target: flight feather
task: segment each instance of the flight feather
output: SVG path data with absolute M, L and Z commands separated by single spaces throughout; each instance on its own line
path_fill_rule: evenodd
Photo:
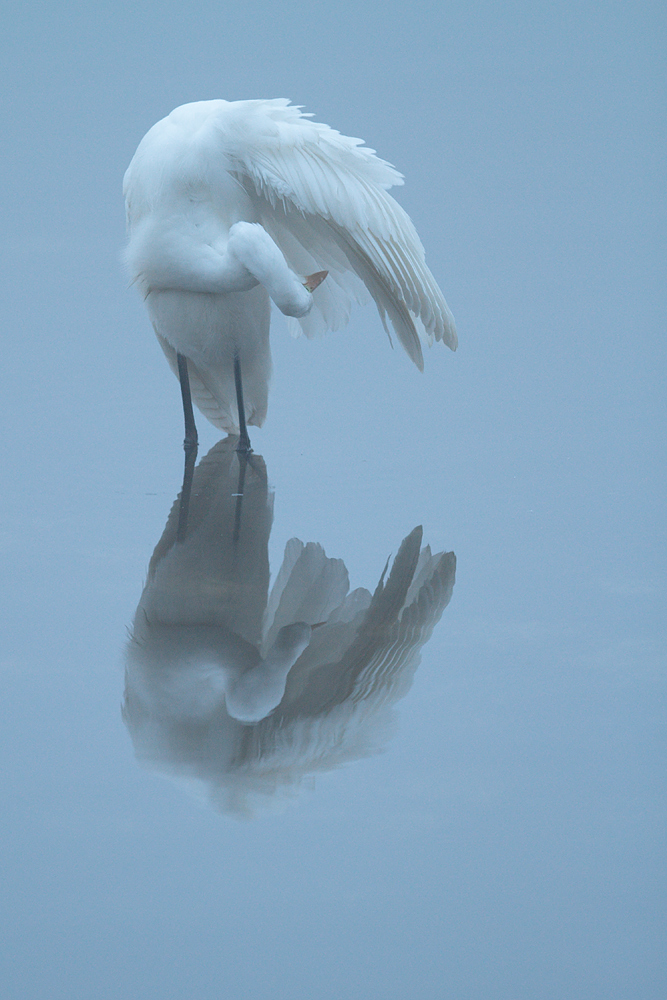
M 326 267 L 331 274 L 316 302 L 315 314 L 294 321 L 310 336 L 326 328 L 335 328 L 347 319 L 352 298 L 363 299 L 359 278 L 375 301 L 386 328 L 386 316 L 415 364 L 423 368 L 420 337 L 428 342 L 442 340 L 455 350 L 457 341 L 453 317 L 436 282 L 426 264 L 423 246 L 408 215 L 388 193 L 390 187 L 404 183 L 401 174 L 358 139 L 348 137 L 324 124 L 313 122 L 301 109 L 281 100 L 238 102 L 226 106 L 218 118 L 218 133 L 231 168 L 254 199 L 261 220 L 293 267 L 303 273 L 309 268 Z

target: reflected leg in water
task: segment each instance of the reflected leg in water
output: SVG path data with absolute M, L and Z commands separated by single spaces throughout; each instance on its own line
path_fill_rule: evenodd
M 257 465 L 251 452 L 243 449 L 237 446 L 237 453 L 239 466 L 239 470 L 236 493 L 231 495 L 236 497 L 233 539 L 234 544 L 238 543 L 242 520 L 242 513 L 245 484 L 247 466 L 249 465 L 262 482 L 266 482 L 266 478 L 265 471 L 261 464 Z
M 248 451 L 240 448 L 240 443 L 237 448 L 239 467 L 239 471 L 236 496 L 235 513 L 233 537 L 233 541 L 236 546 L 238 542 L 241 526 L 242 508 L 246 471 L 249 455 Z
M 185 458 L 183 482 L 180 497 L 177 531 L 177 541 L 182 543 L 185 539 L 187 534 L 188 516 L 197 451 L 197 444 L 185 449 Z
M 257 465 L 251 452 L 244 450 L 240 450 L 237 446 L 238 475 L 235 492 L 230 495 L 235 498 L 234 523 L 232 538 L 235 546 L 238 542 L 242 524 L 243 502 L 247 469 L 248 464 L 262 482 L 266 482 L 266 477 L 261 464 Z M 197 451 L 197 446 L 186 449 L 185 454 L 184 473 L 178 508 L 178 521 L 176 535 L 176 540 L 181 543 L 187 538 L 188 519 Z

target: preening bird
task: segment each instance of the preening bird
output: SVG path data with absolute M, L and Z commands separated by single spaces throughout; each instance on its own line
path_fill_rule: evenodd
M 124 178 L 129 238 L 125 257 L 131 276 L 143 294 L 158 340 L 181 383 L 186 427 L 186 448 L 197 442 L 191 399 L 215 426 L 239 438 L 239 451 L 251 450 L 246 424 L 262 425 L 266 414 L 271 363 L 269 333 L 271 299 L 287 318 L 291 332 L 312 337 L 346 323 L 353 300 L 364 302 L 370 292 L 391 339 L 388 322 L 413 362 L 423 370 L 422 341 L 442 340 L 453 350 L 457 344 L 454 321 L 436 281 L 426 265 L 423 247 L 408 215 L 387 192 L 404 181 L 400 173 L 357 139 L 346 137 L 282 99 L 237 101 L 212 100 L 181 105 L 152 127 L 140 143 Z

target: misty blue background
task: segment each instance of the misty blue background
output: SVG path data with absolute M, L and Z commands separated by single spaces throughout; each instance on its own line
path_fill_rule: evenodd
M 515 1000 L 661 1000 L 665 997 L 664 898 L 664 338 L 662 146 L 664 23 L 658 3 L 267 4 L 173 4 L 12 4 L 2 31 L 3 119 L 1 283 L 2 335 L 2 709 L 2 982 L 6 1000 L 151 998 Z M 433 549 L 457 552 L 457 586 L 399 712 L 400 730 L 383 754 L 321 777 L 282 813 L 243 824 L 204 808 L 171 783 L 138 767 L 120 716 L 124 645 L 152 551 L 180 485 L 182 426 L 178 388 L 119 261 L 124 235 L 121 177 L 141 137 L 156 120 L 187 100 L 287 96 L 338 130 L 361 138 L 406 174 L 406 186 L 395 192 L 420 231 L 429 262 L 457 319 L 461 348 L 429 350 L 423 376 L 388 341 L 373 310 L 357 310 L 348 328 L 320 342 L 290 341 L 278 316 L 273 323 L 274 377 L 266 427 L 252 436 L 276 491 L 271 556 L 274 573 L 290 536 L 317 542 L 348 565 L 352 586 L 374 586 L 388 556 L 417 523 Z M 218 435 L 199 418 L 202 456 Z

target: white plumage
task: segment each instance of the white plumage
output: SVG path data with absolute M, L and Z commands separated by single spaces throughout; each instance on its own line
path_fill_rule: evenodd
M 271 298 L 286 316 L 292 333 L 313 336 L 346 323 L 353 300 L 364 301 L 369 291 L 387 328 L 387 319 L 413 362 L 423 369 L 421 341 L 442 340 L 454 350 L 457 342 L 453 318 L 425 261 L 423 248 L 411 220 L 386 190 L 403 182 L 401 174 L 359 141 L 313 121 L 285 99 L 228 102 L 220 99 L 183 105 L 152 127 L 138 146 L 124 179 L 129 236 L 126 259 L 133 280 L 143 292 L 158 339 L 175 372 L 177 352 L 187 357 L 194 401 L 212 423 L 231 434 L 239 431 L 233 367 L 234 353 L 240 358 L 247 423 L 261 425 L 265 417 L 271 364 L 268 336 Z M 326 269 L 329 277 L 311 294 L 303 285 L 303 276 Z

